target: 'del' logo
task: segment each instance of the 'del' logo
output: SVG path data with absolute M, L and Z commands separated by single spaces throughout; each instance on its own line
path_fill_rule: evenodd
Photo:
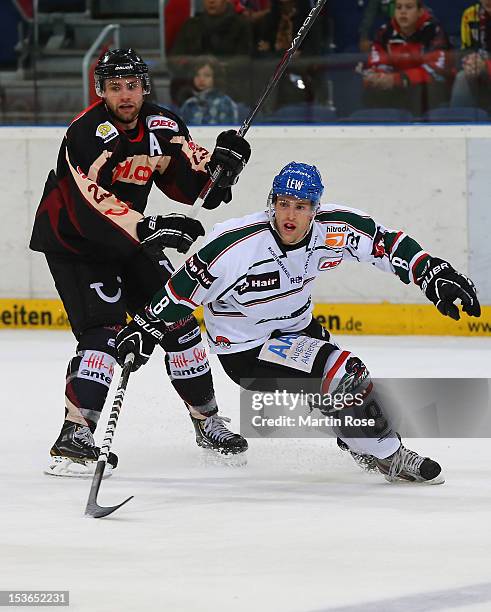
M 326 233 L 325 244 L 330 247 L 339 248 L 344 246 L 345 242 L 345 233 Z
M 321 258 L 318 265 L 318 269 L 321 271 L 328 270 L 333 268 L 337 266 L 341 263 L 341 259 L 335 259 L 337 260 L 330 259 L 326 257 L 322 257 L 324 258 Z
M 169 129 L 175 132 L 179 132 L 179 127 L 177 123 L 173 120 L 159 115 L 154 115 L 147 118 L 147 125 L 149 130 L 162 129 Z

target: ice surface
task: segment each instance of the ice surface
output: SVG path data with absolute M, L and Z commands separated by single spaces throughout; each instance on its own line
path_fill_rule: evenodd
M 251 440 L 247 468 L 206 465 L 194 441 L 191 423 L 168 381 L 159 355 L 131 378 L 113 444 L 121 463 L 113 476 L 102 483 L 98 502 L 110 506 L 133 494 L 136 498 L 108 519 L 95 520 L 82 517 L 91 481 L 50 478 L 42 474 L 49 448 L 61 427 L 65 368 L 74 346 L 72 335 L 64 332 L 1 331 L 0 335 L 1 401 L 0 426 L 2 450 L 0 469 L 0 589 L 69 589 L 71 611 L 272 611 L 291 612 L 350 611 L 491 610 L 491 445 L 489 440 L 411 440 L 411 445 L 421 453 L 428 453 L 442 462 L 448 482 L 436 487 L 387 484 L 381 477 L 363 474 L 346 453 L 339 452 L 333 440 Z M 487 339 L 449 338 L 343 337 L 340 343 L 362 356 L 374 376 L 491 377 L 491 341 Z M 238 427 L 238 391 L 214 359 L 217 394 L 222 410 Z M 98 433 L 100 441 L 108 415 L 104 413 Z

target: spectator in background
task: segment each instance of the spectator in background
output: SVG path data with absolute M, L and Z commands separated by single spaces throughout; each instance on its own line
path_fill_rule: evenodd
M 462 70 L 457 74 L 452 93 L 451 106 L 472 106 L 477 105 L 491 113 L 491 0 L 482 0 L 478 3 L 474 3 L 463 12 L 461 24 L 461 37 L 464 54 L 462 62 Z
M 263 54 L 283 53 L 290 46 L 294 36 L 303 24 L 312 7 L 312 0 L 271 0 L 271 10 L 265 14 L 258 25 L 258 36 L 257 51 Z M 300 49 L 300 53 L 304 55 L 316 56 L 322 54 L 327 37 L 327 26 L 326 13 L 321 13 L 312 26 Z
M 394 17 L 378 30 L 368 58 L 368 69 L 364 71 L 363 76 L 365 105 L 369 107 L 393 107 L 407 109 L 417 116 L 421 116 L 428 110 L 448 101 L 451 83 L 454 73 L 450 51 L 451 47 L 448 37 L 438 22 L 424 6 L 421 0 L 396 0 Z
M 238 109 L 234 101 L 228 96 L 220 92 L 217 88 L 220 75 L 220 65 L 214 57 L 203 57 L 197 59 L 194 66 L 193 87 L 193 95 L 185 101 L 181 108 L 181 116 L 186 123 L 194 125 L 238 124 Z
M 254 23 L 261 19 L 269 12 L 271 3 L 270 0 L 230 0 L 234 7 L 236 12 L 242 15 Z
M 245 17 L 236 13 L 231 3 L 227 0 L 204 0 L 204 12 L 186 20 L 177 36 L 171 51 L 171 55 L 190 55 L 194 56 L 207 54 L 215 56 L 225 56 L 250 55 L 252 51 L 252 44 L 251 25 Z
M 325 78 L 321 63 L 318 59 L 326 47 L 328 38 L 327 31 L 327 11 L 323 11 L 313 24 L 308 34 L 279 83 L 274 96 L 270 101 L 268 112 L 274 111 L 283 106 L 308 103 L 324 103 L 326 96 L 325 87 Z M 256 56 L 263 59 L 274 59 L 274 63 L 291 45 L 294 37 L 304 22 L 312 8 L 312 0 L 271 0 L 271 10 L 258 22 L 256 49 Z M 260 62 L 265 64 L 265 69 L 270 73 L 273 67 L 269 68 L 266 62 Z
M 372 44 L 371 35 L 371 31 L 378 16 L 383 16 L 387 19 L 394 17 L 395 4 L 395 0 L 368 0 L 363 15 L 359 30 L 360 36 L 360 41 L 359 45 L 360 51 L 367 53 L 369 52 Z

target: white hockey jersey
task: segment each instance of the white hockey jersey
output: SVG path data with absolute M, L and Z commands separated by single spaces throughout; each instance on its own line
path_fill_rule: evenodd
M 205 245 L 174 273 L 164 289 L 155 296 L 151 304 L 153 313 L 169 324 L 186 316 L 198 306 L 203 303 L 206 328 L 212 353 L 229 353 L 242 351 L 262 345 L 274 331 L 291 332 L 303 330 L 312 319 L 312 284 L 318 275 L 324 276 L 347 259 L 370 263 L 382 270 L 394 273 L 406 284 L 415 281 L 428 256 L 418 243 L 403 232 L 387 229 L 359 210 L 328 204 L 321 207 L 313 223 L 312 230 L 300 243 L 291 246 L 283 245 L 271 226 L 266 212 L 256 213 L 217 224 L 207 238 Z

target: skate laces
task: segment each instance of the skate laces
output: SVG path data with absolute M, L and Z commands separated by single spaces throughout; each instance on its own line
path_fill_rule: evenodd
M 89 427 L 83 426 L 76 429 L 74 433 L 74 437 L 81 443 L 94 448 L 95 444 L 94 439 Z
M 413 475 L 420 476 L 419 469 L 425 458 L 419 455 L 415 452 L 407 449 L 401 444 L 400 448 L 393 457 L 388 472 L 388 478 L 392 480 L 396 478 L 404 470 Z
M 223 416 L 213 415 L 206 418 L 203 428 L 207 435 L 214 438 L 220 442 L 232 438 L 236 435 L 228 429 L 224 424 L 224 422 L 230 423 L 231 419 Z

